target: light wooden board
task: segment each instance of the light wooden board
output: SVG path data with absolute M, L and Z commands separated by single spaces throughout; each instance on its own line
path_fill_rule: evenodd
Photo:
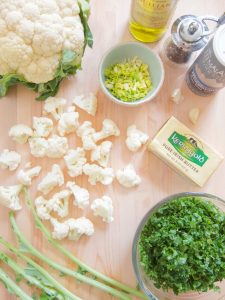
M 181 69 L 165 65 L 166 76 L 163 88 L 157 98 L 152 102 L 140 107 L 131 109 L 122 107 L 112 103 L 105 97 L 99 89 L 98 76 L 98 66 L 103 53 L 110 47 L 120 42 L 133 40 L 128 31 L 128 22 L 130 7 L 130 0 L 92 0 L 92 11 L 90 19 L 90 23 L 94 36 L 94 48 L 86 51 L 83 63 L 83 71 L 78 73 L 76 78 L 65 80 L 58 95 L 66 97 L 70 103 L 74 96 L 83 93 L 93 92 L 97 93 L 99 101 L 97 116 L 93 118 L 80 111 L 81 120 L 91 120 L 96 129 L 100 129 L 102 120 L 107 117 L 113 119 L 118 125 L 121 130 L 121 136 L 116 139 L 112 139 L 114 143 L 110 163 L 115 170 L 122 167 L 131 162 L 142 178 L 142 182 L 139 187 L 128 190 L 122 187 L 115 181 L 112 186 L 106 187 L 99 185 L 91 187 L 84 176 L 76 181 L 90 190 L 92 200 L 104 194 L 110 195 L 113 199 L 115 211 L 115 221 L 108 226 L 91 215 L 90 210 L 85 213 L 95 224 L 95 235 L 90 238 L 82 238 L 78 243 L 72 242 L 63 242 L 68 249 L 88 264 L 106 274 L 131 285 L 136 286 L 131 260 L 131 249 L 133 236 L 140 221 L 146 212 L 156 203 L 166 196 L 183 191 L 200 191 L 214 194 L 225 199 L 224 181 L 225 167 L 224 162 L 205 186 L 204 188 L 197 188 L 182 178 L 151 154 L 144 150 L 134 154 L 130 153 L 126 148 L 124 143 L 127 125 L 135 124 L 152 137 L 167 119 L 173 115 L 185 123 L 220 152 L 225 155 L 225 120 L 224 116 L 225 106 L 225 93 L 223 89 L 213 97 L 207 98 L 200 98 L 189 91 L 184 80 L 185 69 Z M 1 139 L 0 150 L 5 148 L 14 149 L 22 153 L 23 159 L 22 168 L 27 161 L 31 161 L 33 165 L 40 164 L 43 168 L 41 178 L 50 168 L 53 160 L 31 158 L 27 145 L 21 146 L 14 143 L 7 135 L 9 128 L 16 123 L 23 123 L 31 125 L 32 116 L 40 116 L 42 112 L 42 103 L 34 102 L 35 94 L 23 87 L 12 88 L 6 97 L 0 101 L 0 133 Z M 50 246 L 36 228 L 28 210 L 24 208 L 17 216 L 18 223 L 26 236 L 38 249 L 67 266 L 74 267 Z M 173 19 L 184 14 L 194 14 L 199 15 L 210 14 L 218 16 L 224 11 L 224 0 L 197 0 L 180 0 Z M 77 284 L 72 280 L 64 279 L 64 284 L 84 300 L 109 300 L 111 297 L 85 285 Z M 0 208 L 0 234 L 12 242 L 16 242 L 9 225 L 8 218 L 8 210 Z M 170 95 L 175 87 L 181 87 L 185 99 L 182 104 L 176 105 L 169 100 Z M 191 107 L 199 107 L 201 111 L 201 116 L 196 126 L 192 126 L 187 117 L 188 112 Z M 1 185 L 11 184 L 15 183 L 15 172 L 0 172 Z M 0 299 L 9 300 L 15 299 L 0 284 Z M 159 53 L 165 37 L 160 42 L 148 45 Z M 70 140 L 70 147 L 80 145 L 80 141 L 72 134 Z M 82 215 L 82 212 L 75 208 L 71 208 L 71 216 L 76 217 Z M 225 286 L 224 292 L 212 299 L 225 299 Z M 35 187 L 40 178 L 35 180 L 31 196 L 35 197 Z M 209 300 L 206 296 L 204 300 Z

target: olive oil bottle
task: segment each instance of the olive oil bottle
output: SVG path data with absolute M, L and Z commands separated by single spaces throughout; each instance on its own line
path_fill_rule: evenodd
M 160 39 L 166 31 L 168 22 L 176 6 L 177 0 L 132 0 L 131 13 L 130 22 L 129 26 L 131 34 L 138 40 L 144 42 L 154 42 Z

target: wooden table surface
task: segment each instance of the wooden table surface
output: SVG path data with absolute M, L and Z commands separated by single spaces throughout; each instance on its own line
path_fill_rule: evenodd
M 92 199 L 106 194 L 112 197 L 115 211 L 113 223 L 107 225 L 92 215 L 89 209 L 85 214 L 95 223 L 95 233 L 93 237 L 83 238 L 78 242 L 61 242 L 72 252 L 85 262 L 98 270 L 123 282 L 134 286 L 136 285 L 131 258 L 131 249 L 134 233 L 140 221 L 146 212 L 156 203 L 166 196 L 183 191 L 194 191 L 211 193 L 225 199 L 224 179 L 225 173 L 225 163 L 223 163 L 203 188 L 198 188 L 178 175 L 157 158 L 144 149 L 134 154 L 128 151 L 124 143 L 126 130 L 129 125 L 134 124 L 152 137 L 167 119 L 173 115 L 186 124 L 221 153 L 225 156 L 225 90 L 221 90 L 214 97 L 202 98 L 195 95 L 187 88 L 184 79 L 186 68 L 182 69 L 165 65 L 166 77 L 162 90 L 154 101 L 136 108 L 125 108 L 110 102 L 99 89 L 98 76 L 98 66 L 103 53 L 110 47 L 120 42 L 133 40 L 128 30 L 130 0 L 92 0 L 92 8 L 90 22 L 94 37 L 94 46 L 92 50 L 87 49 L 83 62 L 83 71 L 79 72 L 75 78 L 66 80 L 61 87 L 59 95 L 68 99 L 68 103 L 72 101 L 73 97 L 82 93 L 95 92 L 98 96 L 98 111 L 96 117 L 90 117 L 85 113 L 80 111 L 80 120 L 91 120 L 96 129 L 100 129 L 102 120 L 109 117 L 116 122 L 121 130 L 121 137 L 113 139 L 113 149 L 110 161 L 111 166 L 116 170 L 129 163 L 133 163 L 143 182 L 136 188 L 128 190 L 122 187 L 115 181 L 111 186 L 107 187 L 100 185 L 93 187 L 87 183 L 87 178 L 83 176 L 77 180 L 79 184 L 89 189 Z M 31 161 L 33 165 L 40 164 L 43 168 L 41 178 L 50 168 L 54 160 L 46 159 L 36 159 L 30 156 L 28 145 L 21 146 L 15 143 L 8 137 L 8 131 L 11 126 L 17 123 L 23 123 L 31 125 L 32 116 L 41 116 L 43 104 L 34 101 L 35 94 L 23 87 L 12 88 L 6 97 L 0 101 L 0 127 L 1 145 L 0 150 L 7 148 L 14 149 L 22 154 L 21 169 L 27 161 Z M 36 247 L 48 255 L 67 266 L 73 267 L 68 260 L 64 260 L 62 256 L 49 246 L 47 242 L 36 228 L 27 208 L 24 204 L 23 210 L 17 214 L 18 223 L 26 236 Z M 183 14 L 210 15 L 219 16 L 224 10 L 224 0 L 179 0 L 173 19 Z M 64 284 L 84 300 L 108 300 L 113 298 L 83 284 L 77 284 L 72 280 L 64 279 Z M 16 242 L 9 225 L 7 208 L 0 208 L 0 234 L 12 242 Z M 1 185 L 14 184 L 16 180 L 15 172 L 0 171 Z M 176 87 L 180 87 L 185 98 L 184 102 L 179 105 L 174 104 L 170 99 L 171 93 Z M 188 111 L 193 107 L 199 107 L 201 111 L 199 120 L 194 127 L 188 119 Z M 8 300 L 15 299 L 0 284 L 0 299 Z M 221 293 L 205 300 L 225 299 L 225 286 Z M 81 210 L 72 207 L 70 216 L 77 217 L 82 215 Z M 164 40 L 163 38 L 159 43 L 147 45 L 159 52 Z M 71 147 L 81 143 L 72 134 L 69 139 Z M 36 196 L 35 188 L 39 179 L 33 181 L 32 196 Z

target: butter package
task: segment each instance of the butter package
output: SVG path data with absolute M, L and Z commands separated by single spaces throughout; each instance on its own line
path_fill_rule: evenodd
M 152 152 L 180 174 L 182 174 L 196 184 L 202 187 L 223 160 L 224 157 L 207 144 L 193 132 L 175 118 L 172 116 L 160 130 L 149 144 L 148 148 Z

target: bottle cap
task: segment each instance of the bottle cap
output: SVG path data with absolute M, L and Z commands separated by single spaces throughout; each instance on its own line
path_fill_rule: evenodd
M 196 51 L 204 47 L 207 43 L 209 39 L 209 35 L 210 33 L 209 29 L 207 25 L 204 21 L 204 17 L 199 17 L 192 15 L 184 15 L 180 17 L 173 23 L 171 30 L 172 38 L 177 47 L 180 47 L 185 50 L 188 51 L 193 52 L 191 51 Z M 206 17 L 207 21 L 210 18 L 211 21 L 211 17 Z M 214 21 L 214 19 L 216 18 L 212 17 Z

